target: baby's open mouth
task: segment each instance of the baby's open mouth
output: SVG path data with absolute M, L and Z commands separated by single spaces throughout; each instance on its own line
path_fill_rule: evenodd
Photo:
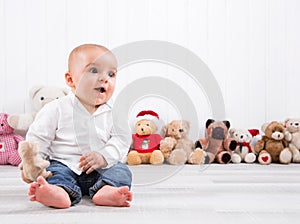
M 106 91 L 104 87 L 98 87 L 100 88 L 95 88 L 95 90 L 101 92 L 99 93 L 104 93 Z

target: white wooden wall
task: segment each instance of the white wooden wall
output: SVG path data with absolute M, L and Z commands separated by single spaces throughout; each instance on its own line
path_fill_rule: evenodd
M 217 80 L 225 100 L 226 112 L 226 118 L 230 120 L 233 126 L 242 128 L 259 127 L 266 121 L 277 120 L 281 121 L 288 117 L 300 117 L 299 89 L 300 81 L 300 12 L 300 1 L 294 0 L 125 0 L 0 0 L 0 112 L 21 113 L 28 110 L 28 92 L 31 87 L 36 84 L 65 86 L 64 74 L 66 70 L 68 53 L 76 46 L 83 43 L 92 42 L 102 44 L 111 49 L 133 41 L 154 39 L 172 42 L 182 46 L 194 52 L 207 64 Z M 131 81 L 136 73 L 132 67 L 127 75 Z M 118 85 L 125 86 L 127 78 L 120 78 Z M 198 122 L 204 123 L 210 112 L 204 114 L 203 120 Z M 204 104 L 199 106 L 199 110 L 207 110 Z

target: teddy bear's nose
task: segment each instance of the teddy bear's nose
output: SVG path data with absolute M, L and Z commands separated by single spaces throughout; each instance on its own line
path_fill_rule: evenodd
M 179 132 L 183 132 L 184 130 L 183 129 L 179 129 Z
M 141 131 L 144 131 L 143 127 L 142 129 L 141 127 Z
M 241 135 L 240 138 L 243 139 L 243 135 Z

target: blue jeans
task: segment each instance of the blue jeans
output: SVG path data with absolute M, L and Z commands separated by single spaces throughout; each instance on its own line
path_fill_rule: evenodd
M 100 188 L 101 188 L 105 185 L 109 185 L 118 187 L 122 186 L 126 186 L 131 187 L 132 175 L 130 171 L 126 165 L 120 162 L 113 166 L 107 169 L 101 169 L 93 172 L 89 174 L 83 173 L 80 175 L 78 175 L 72 171 L 69 167 L 55 160 L 50 160 L 50 165 L 46 170 L 52 172 L 53 176 L 48 178 L 47 181 L 50 184 L 56 185 L 61 187 L 68 193 L 73 206 L 74 205 L 80 202 L 83 195 L 88 195 L 92 198 Z

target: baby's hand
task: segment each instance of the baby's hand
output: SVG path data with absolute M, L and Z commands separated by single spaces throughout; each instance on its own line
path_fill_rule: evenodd
M 94 151 L 92 151 L 84 154 L 80 157 L 79 164 L 79 168 L 81 168 L 83 172 L 86 172 L 86 174 L 89 174 L 95 170 L 99 168 L 106 167 L 107 165 L 107 163 L 103 156 L 98 152 Z

